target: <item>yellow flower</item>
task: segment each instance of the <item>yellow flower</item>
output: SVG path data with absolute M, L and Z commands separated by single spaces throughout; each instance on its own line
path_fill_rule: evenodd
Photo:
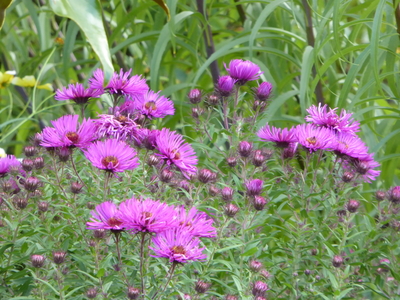
M 27 87 L 33 87 L 35 86 L 37 82 L 34 76 L 30 75 L 28 76 L 26 76 L 21 79 L 20 77 L 14 77 L 11 82 L 13 84 L 18 86 Z M 45 89 L 51 91 L 53 91 L 53 88 L 51 84 L 49 83 L 47 84 L 41 85 L 37 85 L 37 88 L 40 89 Z
M 0 89 L 4 88 L 9 84 L 10 84 L 16 73 L 15 71 L 7 71 L 4 73 L 0 72 Z

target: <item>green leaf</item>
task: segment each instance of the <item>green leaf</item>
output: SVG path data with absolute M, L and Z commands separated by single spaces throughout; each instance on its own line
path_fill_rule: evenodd
M 0 0 L 0 31 L 5 20 L 6 10 L 10 5 L 12 1 L 13 0 Z
M 112 64 L 110 52 L 107 38 L 102 19 L 102 14 L 101 7 L 98 1 L 94 0 L 50 0 L 49 3 L 51 8 L 55 14 L 72 19 L 73 21 L 77 23 L 86 36 L 88 41 L 99 58 L 103 67 L 106 81 L 110 79 L 114 70 Z
M 168 7 L 164 1 L 162 0 L 152 0 L 155 2 L 166 12 L 168 18 L 168 22 L 170 19 L 170 11 Z

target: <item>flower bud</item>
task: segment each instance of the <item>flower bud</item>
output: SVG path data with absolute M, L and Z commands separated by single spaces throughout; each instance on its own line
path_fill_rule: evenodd
M 93 210 L 95 207 L 96 206 L 95 203 L 94 203 L 90 201 L 88 203 L 87 201 L 86 207 L 89 209 Z
M 261 270 L 263 266 L 261 262 L 257 260 L 251 260 L 249 264 L 250 269 L 254 272 L 259 272 Z
M 257 281 L 252 284 L 252 293 L 255 297 L 259 296 L 262 297 L 266 294 L 265 293 L 269 288 L 267 284 L 261 281 Z
M 203 113 L 203 110 L 196 107 L 193 107 L 192 110 L 192 117 L 196 119 L 200 117 L 199 116 Z
M 44 212 L 46 212 L 48 210 L 49 204 L 48 202 L 42 201 L 38 203 L 38 207 L 39 211 Z
M 219 103 L 219 97 L 215 95 L 211 95 L 209 96 L 207 101 L 209 105 L 214 106 L 218 105 Z
M 198 89 L 193 89 L 189 92 L 188 96 L 189 100 L 192 104 L 197 104 L 201 102 L 201 91 Z
M 41 143 L 43 139 L 43 138 L 41 133 L 36 133 L 33 138 L 32 141 L 33 145 L 38 147 L 38 145 L 39 147 Z
M 257 100 L 256 99 L 253 103 L 253 110 L 256 111 L 262 112 L 266 109 L 267 105 L 267 103 L 263 101 Z
M 377 200 L 377 201 L 381 201 L 385 199 L 386 197 L 386 193 L 383 191 L 380 190 L 376 191 L 376 192 L 375 196 Z
M 312 249 L 311 250 L 311 255 L 315 256 L 316 255 L 318 254 L 318 250 L 314 248 Z
M 262 82 L 259 86 L 255 91 L 255 95 L 258 100 L 263 101 L 264 101 L 268 100 L 271 94 L 272 90 L 272 84 L 268 82 Z
M 217 87 L 216 85 L 216 90 L 221 97 L 226 97 L 230 96 L 233 92 L 233 90 L 236 80 L 229 76 L 230 75 L 224 75 L 226 76 L 221 76 L 218 80 Z
M 211 285 L 210 283 L 205 282 L 201 280 L 198 280 L 196 283 L 195 287 L 195 291 L 200 294 L 203 294 L 207 292 Z
M 198 172 L 198 180 L 203 183 L 205 184 L 209 182 L 212 182 L 216 180 L 217 174 L 213 172 L 208 169 L 203 169 Z
M 137 288 L 132 287 L 128 287 L 128 290 L 127 295 L 128 299 L 135 300 L 133 299 L 138 299 L 140 295 L 140 290 Z
M 232 188 L 228 187 L 224 187 L 221 191 L 221 195 L 223 200 L 226 201 L 231 201 L 233 198 L 233 192 L 234 192 Z
M 267 200 L 263 197 L 258 195 L 254 197 L 253 204 L 254 208 L 258 211 L 259 211 L 263 210 L 266 204 L 267 204 Z
M 231 203 L 229 204 L 227 204 L 224 209 L 225 210 L 225 214 L 229 217 L 234 217 L 237 213 L 239 211 L 239 207 Z
M 43 157 L 36 157 L 33 162 L 34 162 L 34 165 L 35 169 L 39 170 L 43 168 L 44 166 L 44 161 Z
M 63 251 L 55 251 L 57 252 L 53 252 L 53 262 L 56 264 L 62 264 L 65 260 L 66 255 L 67 253 Z
M 319 281 L 320 280 L 320 276 L 318 275 L 316 275 L 315 278 L 316 281 Z
M 268 279 L 273 276 L 266 270 L 261 270 L 260 273 L 260 275 L 264 277 L 266 279 Z
M 265 156 L 263 155 L 261 150 L 256 150 L 254 153 L 252 160 L 253 165 L 257 167 L 259 167 L 263 164 L 265 160 Z
M 28 146 L 24 147 L 24 153 L 26 157 L 32 157 L 36 155 L 37 154 L 37 150 L 36 147 L 32 146 Z
M 78 182 L 72 182 L 70 187 L 71 193 L 76 194 L 78 194 L 82 192 L 83 184 L 82 184 Z
M 191 191 L 190 190 L 190 184 L 187 180 L 183 180 L 179 182 L 179 188 L 181 188 L 181 189 L 186 191 L 187 192 Z
M 24 197 L 25 198 L 14 198 L 13 202 L 16 207 L 21 210 L 25 208 L 26 208 L 27 204 L 28 204 L 28 200 Z
M 163 183 L 167 183 L 170 182 L 174 175 L 174 173 L 167 168 L 162 170 L 159 176 L 160 181 L 165 182 Z
M 58 149 L 58 157 L 61 162 L 67 162 L 69 159 L 72 153 L 70 149 L 66 147 L 61 147 L 63 148 Z
M 334 267 L 339 268 L 343 263 L 343 257 L 342 257 L 338 255 L 337 255 L 333 257 L 332 264 Z
M 209 187 L 209 192 L 211 196 L 215 196 L 219 194 L 221 192 L 216 186 L 212 185 Z
M 388 200 L 393 203 L 396 204 L 400 203 L 400 186 L 396 186 L 392 188 L 388 191 Z
M 27 172 L 33 171 L 31 170 L 34 168 L 34 164 L 33 160 L 25 158 L 21 163 L 22 169 Z
M 27 191 L 34 192 L 38 187 L 40 183 L 40 180 L 38 178 L 34 177 L 30 177 L 28 178 L 27 178 L 24 184 L 24 186 Z
M 228 165 L 231 167 L 235 167 L 237 164 L 237 158 L 235 157 L 228 157 L 227 160 Z
M 359 202 L 355 200 L 352 199 L 347 203 L 346 208 L 350 213 L 355 213 L 358 209 L 360 205 L 360 202 Z
M 226 295 L 225 300 L 238 300 L 238 297 L 233 295 Z
M 89 288 L 91 289 L 87 290 L 86 294 L 87 298 L 92 299 L 96 298 L 97 294 L 97 289 L 95 288 Z
M 355 175 L 353 172 L 352 172 L 347 171 L 343 173 L 342 177 L 342 181 L 347 183 L 352 181 L 354 179 Z
M 31 255 L 30 260 L 31 258 L 31 262 L 34 268 L 39 268 L 43 267 L 45 261 L 45 257 L 43 255 L 35 254 L 33 255 Z
M 308 276 L 312 273 L 311 272 L 309 269 L 306 269 L 304 272 L 305 275 Z
M 262 190 L 263 186 L 263 181 L 259 179 L 254 179 L 249 181 L 248 180 L 245 184 L 248 197 L 249 196 L 255 196 L 260 194 Z
M 97 229 L 93 231 L 93 236 L 97 239 L 103 239 L 105 238 L 107 233 L 105 229 Z
M 160 158 L 160 157 L 153 154 L 151 155 L 147 158 L 147 164 L 150 166 L 154 166 L 158 165 L 161 159 Z
M 238 152 L 242 157 L 246 157 L 250 156 L 252 149 L 252 144 L 246 141 L 242 141 L 241 143 L 240 141 L 238 148 Z

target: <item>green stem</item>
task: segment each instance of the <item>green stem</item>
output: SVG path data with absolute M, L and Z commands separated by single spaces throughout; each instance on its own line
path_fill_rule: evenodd
M 162 295 L 165 291 L 168 285 L 172 278 L 175 268 L 177 264 L 176 262 L 173 262 L 170 268 L 169 273 L 168 279 L 165 285 L 161 291 L 161 293 Z M 156 297 L 159 291 L 157 291 L 152 298 L 152 299 L 156 299 Z M 162 296 L 161 294 L 160 297 Z

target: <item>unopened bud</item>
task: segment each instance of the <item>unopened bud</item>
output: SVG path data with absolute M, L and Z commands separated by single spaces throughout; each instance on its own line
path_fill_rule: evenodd
M 229 187 L 224 187 L 221 191 L 221 195 L 223 200 L 226 201 L 231 201 L 233 198 L 233 189 Z
M 261 281 L 257 281 L 252 284 L 252 293 L 255 297 L 259 296 L 263 297 L 265 294 L 265 293 L 269 288 L 267 284 Z
M 337 268 L 339 268 L 343 263 L 343 258 L 341 256 L 337 255 L 335 256 L 334 257 L 332 261 L 332 265 Z
M 167 168 L 162 170 L 159 176 L 160 181 L 165 182 L 163 183 L 167 183 L 170 182 L 174 175 L 174 173 L 170 170 Z
M 235 157 L 228 157 L 227 160 L 228 165 L 231 167 L 235 167 L 237 164 L 237 158 Z
M 96 288 L 92 288 L 88 290 L 87 290 L 86 294 L 87 298 L 92 299 L 96 298 L 97 294 L 97 290 Z
M 22 169 L 27 172 L 32 171 L 33 167 L 34 169 L 34 164 L 33 160 L 25 158 L 21 163 Z
M 78 182 L 72 182 L 71 185 L 70 190 L 71 188 L 71 193 L 76 194 L 78 194 L 82 192 L 83 184 L 82 184 Z
M 48 202 L 42 201 L 38 203 L 38 207 L 39 211 L 44 212 L 46 212 L 48 210 L 49 204 Z
M 36 147 L 32 146 L 28 146 L 24 147 L 24 153 L 26 157 L 32 157 L 36 155 L 37 154 L 37 150 Z
M 355 213 L 358 209 L 360 205 L 360 202 L 359 202 L 355 200 L 351 199 L 351 201 L 350 199 L 346 206 L 347 210 L 351 213 Z
M 238 300 L 238 297 L 233 295 L 226 295 L 225 300 Z
M 211 285 L 210 283 L 205 282 L 201 280 L 198 280 L 196 283 L 195 287 L 195 291 L 200 294 L 203 294 L 207 292 Z
M 309 276 L 311 273 L 312 272 L 308 269 L 307 268 L 304 272 L 305 275 Z
M 35 169 L 39 170 L 43 168 L 44 166 L 44 161 L 43 157 L 36 157 L 33 162 L 34 162 L 34 165 Z
M 61 147 L 63 148 L 58 149 L 58 156 L 60 161 L 63 162 L 67 162 L 69 159 L 72 153 L 70 149 L 66 147 Z
M 209 182 L 212 182 L 216 180 L 217 174 L 213 172 L 208 169 L 203 169 L 198 172 L 198 180 L 203 183 L 205 184 Z
M 201 102 L 201 91 L 198 89 L 193 89 L 189 92 L 188 97 L 189 99 L 192 104 L 197 104 Z
M 128 287 L 128 290 L 127 295 L 128 299 L 135 300 L 133 299 L 138 299 L 140 295 L 140 290 L 137 288 L 132 287 Z
M 375 196 L 377 200 L 377 201 L 381 201 L 385 199 L 386 197 L 386 193 L 383 191 L 380 190 L 376 191 L 376 192 Z
M 312 249 L 311 250 L 311 255 L 315 256 L 316 255 L 318 254 L 318 250 L 314 248 Z
M 153 154 L 151 155 L 147 158 L 147 164 L 150 166 L 154 166 L 158 165 L 160 161 L 160 157 Z
M 43 255 L 35 254 L 33 255 L 31 255 L 30 260 L 31 258 L 31 262 L 34 268 L 39 268 L 43 267 L 45 261 L 45 257 Z
M 396 186 L 392 188 L 388 191 L 388 200 L 393 203 L 396 204 L 400 203 L 400 186 Z
M 239 207 L 231 203 L 229 204 L 227 204 L 224 209 L 225 210 L 225 214 L 229 217 L 234 217 L 237 213 L 239 211 Z
M 215 196 L 219 194 L 221 192 L 220 189 L 219 190 L 216 186 L 212 185 L 209 188 L 209 192 L 211 196 Z
M 258 211 L 259 211 L 263 210 L 266 204 L 267 204 L 267 200 L 263 197 L 258 195 L 254 197 L 253 204 L 254 208 Z
M 250 261 L 249 265 L 250 269 L 254 272 L 259 272 L 261 270 L 263 266 L 261 262 L 257 260 L 254 260 Z
M 27 191 L 34 192 L 38 187 L 40 183 L 40 180 L 38 178 L 34 177 L 30 177 L 25 180 L 24 186 Z
M 242 157 L 246 157 L 250 156 L 252 149 L 252 144 L 246 141 L 242 141 L 241 143 L 240 141 L 238 148 L 238 152 Z
M 261 150 L 256 150 L 254 153 L 254 155 L 252 159 L 252 162 L 254 166 L 259 167 L 263 164 L 265 160 L 265 156 L 263 155 Z
M 210 95 L 208 98 L 207 103 L 212 106 L 215 106 L 219 104 L 219 97 L 215 95 Z
M 27 204 L 28 204 L 28 200 L 24 197 L 25 198 L 14 198 L 13 202 L 16 207 L 21 210 L 25 208 L 26 208 Z
M 190 191 L 190 184 L 187 180 L 183 180 L 179 182 L 179 187 L 184 190 L 188 192 Z
M 255 89 L 255 95 L 257 99 L 261 101 L 265 101 L 268 100 L 271 94 L 272 90 L 272 84 L 268 82 L 262 82 L 259 86 L 259 87 Z
M 91 202 L 87 202 L 86 207 L 89 209 L 93 210 L 95 207 L 95 203 Z
M 96 239 L 103 239 L 105 238 L 107 233 L 105 229 L 98 229 L 94 230 L 93 234 Z
M 352 172 L 347 171 L 343 173 L 342 177 L 342 181 L 347 183 L 352 181 L 354 179 L 355 175 L 353 172 Z
M 65 260 L 66 255 L 67 253 L 63 251 L 55 251 L 57 252 L 53 252 L 53 260 L 55 264 L 62 264 Z

